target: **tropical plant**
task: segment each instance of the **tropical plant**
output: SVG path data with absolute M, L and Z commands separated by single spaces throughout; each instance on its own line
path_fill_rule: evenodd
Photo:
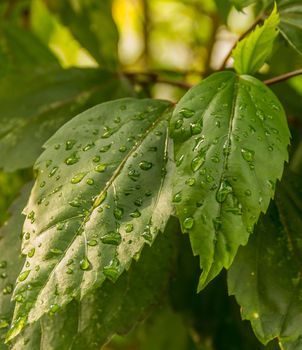
M 120 0 L 10 0 L 0 3 L 0 97 L 0 161 L 1 207 L 0 252 L 0 349 L 101 349 L 197 349 L 220 350 L 269 349 L 302 350 L 302 189 L 301 106 L 302 86 L 302 4 L 300 0 L 237 0 L 137 1 L 135 6 Z M 126 19 L 140 25 L 131 40 L 123 40 L 127 33 Z M 238 30 L 230 45 L 222 36 Z M 168 9 L 176 21 L 162 23 Z M 136 58 L 133 52 L 135 38 L 140 38 Z M 162 51 L 173 54 L 173 59 L 165 61 Z M 179 45 L 185 46 L 185 56 L 179 50 Z M 231 46 L 225 54 L 224 45 Z M 180 32 L 173 32 L 179 24 Z

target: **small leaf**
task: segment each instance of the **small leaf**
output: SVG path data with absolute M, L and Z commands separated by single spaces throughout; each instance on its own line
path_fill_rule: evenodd
M 175 142 L 176 174 L 174 180 L 174 203 L 184 231 L 189 233 L 194 254 L 200 256 L 200 265 L 203 270 L 199 284 L 199 291 L 224 268 L 229 268 L 239 246 L 246 244 L 249 236 L 261 212 L 265 212 L 274 193 L 274 183 L 281 178 L 284 161 L 288 159 L 287 148 L 289 141 L 289 133 L 285 115 L 281 104 L 272 92 L 261 82 L 251 76 L 238 76 L 231 72 L 223 72 L 214 74 L 187 92 L 177 105 L 172 118 L 172 136 Z M 183 121 L 179 128 L 179 120 Z
M 17 169 L 32 166 L 34 162 L 41 153 L 43 144 L 58 128 L 77 114 L 98 103 L 111 99 L 133 95 L 132 90 L 124 79 L 114 74 L 100 69 L 71 69 L 65 70 L 59 69 L 42 69 L 23 72 L 21 76 L 16 74 L 10 75 L 0 81 L 0 95 L 1 99 L 0 112 L 1 129 L 0 134 L 0 166 L 6 171 L 13 171 Z
M 41 155 L 36 164 L 37 179 L 25 212 L 27 217 L 24 227 L 23 252 L 28 255 L 30 249 L 35 248 L 36 252 L 33 258 L 27 258 L 21 276 L 26 271 L 30 270 L 25 279 L 20 279 L 13 296 L 20 294 L 29 283 L 33 287 L 24 294 L 24 303 L 18 304 L 15 313 L 15 321 L 22 316 L 28 317 L 28 322 L 32 323 L 51 310 L 51 305 L 63 306 L 72 300 L 83 296 L 103 283 L 106 278 L 115 282 L 123 271 L 129 267 L 133 257 L 137 257 L 145 244 L 151 244 L 159 231 L 163 230 L 171 213 L 169 187 L 166 183 L 166 172 L 170 167 L 169 157 L 170 147 L 167 130 L 170 102 L 151 100 L 122 99 L 99 105 L 79 115 L 61 128 L 45 145 L 46 151 Z M 152 163 L 152 167 L 142 170 L 140 166 L 142 162 Z M 107 165 L 100 173 L 99 164 Z M 71 180 L 81 174 L 76 184 Z M 133 231 L 127 230 L 129 224 L 133 225 Z M 93 179 L 93 184 L 87 183 L 88 179 Z M 98 244 L 90 244 L 94 240 Z
M 23 263 L 19 256 L 20 248 L 21 244 L 20 235 L 24 221 L 24 217 L 20 214 L 27 201 L 32 183 L 24 187 L 20 196 L 14 203 L 10 209 L 11 215 L 7 222 L 0 229 L 0 253 L 1 251 L 0 260 L 0 349 L 7 349 L 3 342 L 4 340 L 5 334 L 8 330 L 13 313 L 14 305 L 11 301 L 13 291 L 16 279 Z
M 279 16 L 276 5 L 275 6 L 270 16 L 266 19 L 264 23 L 261 27 L 257 26 L 254 31 L 245 38 L 239 42 L 233 52 L 234 63 L 234 67 L 237 73 L 242 74 L 253 74 L 257 72 L 263 65 L 272 52 L 273 43 L 278 34 L 277 27 L 279 23 Z
M 301 177 L 287 172 L 276 192 L 276 203 L 272 203 L 270 209 L 265 216 L 261 218 L 247 246 L 240 249 L 228 274 L 228 281 L 229 293 L 235 296 L 241 307 L 243 319 L 250 320 L 255 333 L 259 340 L 265 344 L 277 337 L 283 350 L 298 350 L 301 346 L 302 332 L 301 328 L 302 320 L 302 303 L 301 299 L 302 287 L 302 281 L 301 274 L 302 262 L 301 258 L 302 254 L 301 236 L 302 222 L 302 204 Z

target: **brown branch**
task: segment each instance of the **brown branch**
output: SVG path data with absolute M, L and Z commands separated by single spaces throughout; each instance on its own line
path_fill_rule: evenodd
M 142 84 L 147 82 L 150 83 L 154 83 L 152 84 L 159 83 L 166 84 L 178 87 L 186 90 L 190 89 L 193 85 L 183 81 L 177 81 L 160 77 L 158 74 L 151 72 L 123 72 L 123 74 L 131 80 L 135 82 L 140 83 Z
M 287 80 L 293 77 L 300 75 L 302 75 L 302 69 L 298 69 L 300 70 L 297 70 L 283 74 L 284 75 L 277 76 L 267 80 L 263 81 L 266 85 L 270 85 L 282 82 Z

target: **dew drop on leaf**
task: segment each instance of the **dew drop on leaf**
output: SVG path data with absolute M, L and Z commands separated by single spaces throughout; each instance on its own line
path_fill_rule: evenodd
M 183 222 L 183 227 L 186 229 L 192 229 L 192 228 L 194 224 L 194 219 L 191 217 L 187 217 Z
M 118 220 L 120 220 L 122 217 L 124 211 L 123 208 L 117 207 L 115 208 L 113 214 L 114 212 L 114 217 Z
M 153 164 L 151 162 L 145 161 L 141 161 L 139 164 L 139 166 L 141 169 L 146 171 L 147 170 L 151 169 Z
M 95 167 L 95 171 L 102 173 L 103 172 L 106 170 L 107 166 L 106 164 L 99 164 Z
M 198 155 L 194 158 L 193 159 L 191 163 L 191 167 L 193 171 L 194 172 L 198 171 L 204 163 L 205 162 L 205 158 L 203 154 L 199 154 L 201 155 Z
M 91 266 L 91 265 L 87 257 L 85 256 L 80 262 L 80 268 L 85 271 L 89 269 Z
M 105 244 L 118 245 L 121 243 L 121 236 L 119 232 L 113 231 L 111 231 L 102 237 L 101 238 L 101 242 Z
M 254 160 L 254 156 L 255 152 L 251 150 L 244 148 L 243 149 L 242 147 L 241 152 L 243 159 L 247 161 L 248 162 L 252 162 Z
M 114 258 L 110 263 L 110 264 L 104 267 L 103 270 L 104 275 L 112 281 L 115 282 L 117 279 L 119 275 L 119 266 L 120 264 L 117 258 Z
M 31 270 L 26 270 L 24 271 L 19 275 L 18 280 L 20 282 L 25 281 L 27 278 Z
M 175 194 L 173 198 L 173 202 L 176 203 L 177 203 L 181 202 L 182 198 L 181 192 L 179 192 Z
M 191 118 L 195 113 L 194 111 L 187 108 L 182 108 L 179 112 L 179 114 L 185 118 Z
M 91 185 L 95 184 L 94 183 L 94 180 L 92 178 L 88 178 L 86 181 L 86 184 Z
M 82 181 L 82 180 L 86 175 L 86 173 L 82 172 L 77 174 L 71 179 L 70 183 L 71 182 L 72 184 L 76 184 Z
M 134 225 L 130 223 L 126 225 L 125 230 L 128 234 L 129 233 L 133 231 L 134 227 Z

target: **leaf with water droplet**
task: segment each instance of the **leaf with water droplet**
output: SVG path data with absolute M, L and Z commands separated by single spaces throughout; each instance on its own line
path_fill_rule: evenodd
M 250 234 L 261 213 L 266 211 L 274 190 L 268 185 L 268 181 L 275 181 L 281 178 L 284 163 L 288 158 L 289 132 L 285 115 L 280 103 L 268 87 L 253 77 L 247 76 L 239 76 L 231 71 L 215 73 L 187 92 L 177 104 L 171 120 L 171 134 L 175 144 L 175 159 L 177 165 L 174 178 L 173 200 L 184 231 L 189 233 L 194 255 L 199 255 L 202 272 L 198 289 L 204 288 L 222 269 L 230 267 L 239 246 L 246 244 Z M 176 129 L 175 124 L 183 110 L 196 111 L 188 118 L 183 118 L 182 128 Z M 192 134 L 192 126 L 196 124 L 202 125 L 202 136 L 201 140 Z M 190 229 L 185 225 L 187 217 L 194 219 L 194 224 Z M 191 178 L 195 179 L 194 186 L 183 186 L 191 183 Z M 261 117 L 255 118 L 256 112 L 261 110 Z M 219 128 L 214 125 L 219 115 Z M 268 146 L 274 144 L 274 149 L 269 151 Z M 268 134 L 267 130 L 278 130 Z M 271 101 L 279 109 L 273 108 Z M 183 156 L 182 162 L 177 161 Z M 181 191 L 181 201 L 178 195 Z
M 173 164 L 171 151 L 172 143 L 168 136 L 168 120 L 171 115 L 169 102 L 148 99 L 140 100 L 128 98 L 101 104 L 77 116 L 59 130 L 45 145 L 46 149 L 37 161 L 36 166 L 39 173 L 25 212 L 35 211 L 35 222 L 28 221 L 23 231 L 31 233 L 26 243 L 31 247 L 36 247 L 36 253 L 32 258 L 26 257 L 33 269 L 24 281 L 19 282 L 15 293 L 19 293 L 26 283 L 33 287 L 24 294 L 24 302 L 17 305 L 15 315 L 26 315 L 28 322 L 32 323 L 51 311 L 51 305 L 57 304 L 61 308 L 70 301 L 70 296 L 81 298 L 102 284 L 109 276 L 111 266 L 109 262 L 117 258 L 120 263 L 116 273 L 117 279 L 145 244 L 153 243 L 159 231 L 163 230 L 172 211 L 169 177 Z M 47 159 L 55 159 L 54 164 L 59 167 L 61 178 L 51 181 L 47 178 L 49 170 L 44 172 Z M 101 163 L 92 165 L 91 152 L 82 145 L 93 145 L 93 152 L 108 146 L 110 137 L 110 150 L 101 153 Z M 69 152 L 62 147 L 56 151 L 53 146 L 66 140 L 77 140 L 77 145 Z M 47 181 L 47 186 L 42 190 L 49 203 L 47 207 L 37 204 L 42 194 L 39 184 L 43 181 Z M 103 132 L 97 133 L 92 132 L 99 125 L 100 130 L 106 125 L 104 132 L 110 131 L 110 136 L 104 138 Z M 144 118 L 139 120 L 132 117 L 134 109 L 138 113 L 144 113 Z M 112 115 L 120 118 L 121 122 L 112 126 Z M 142 235 L 147 225 L 151 226 L 149 235 Z M 69 166 L 65 160 L 70 158 L 78 159 Z M 63 230 L 56 229 L 61 222 L 66 225 Z M 118 151 L 125 143 L 128 148 L 123 152 Z M 75 262 L 72 266 L 66 266 L 70 258 Z M 85 258 L 90 263 L 89 268 L 85 268 Z M 134 129 L 137 135 L 128 140 Z M 47 244 L 39 239 L 47 236 Z M 34 266 L 40 266 L 39 271 L 34 270 Z M 130 230 L 128 225 L 133 225 L 135 229 Z M 162 168 L 166 169 L 167 173 L 163 175 Z M 121 105 L 126 105 L 127 109 L 121 109 Z M 55 188 L 61 189 L 54 193 Z M 69 267 L 74 273 L 69 273 Z

